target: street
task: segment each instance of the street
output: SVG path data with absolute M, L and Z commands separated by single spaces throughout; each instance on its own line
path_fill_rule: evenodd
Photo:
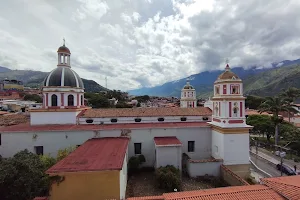
M 279 170 L 277 170 L 275 166 L 264 159 L 261 158 L 252 154 L 250 154 L 250 157 L 251 159 L 258 167 L 271 175 L 273 176 L 271 177 L 276 177 L 281 176 L 281 174 Z M 286 176 L 284 173 L 283 176 Z

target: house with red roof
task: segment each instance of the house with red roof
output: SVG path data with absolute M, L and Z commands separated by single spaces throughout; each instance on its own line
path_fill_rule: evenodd
M 245 98 L 243 94 L 243 84 L 241 79 L 233 72 L 227 63 L 224 71 L 214 83 L 214 95 L 211 99 L 211 108 L 205 107 L 196 107 L 196 91 L 188 80 L 181 93 L 181 107 L 141 108 L 128 108 L 92 109 L 84 104 L 84 86 L 80 77 L 71 67 L 71 53 L 64 43 L 57 51 L 58 57 L 57 67 L 48 74 L 42 85 L 41 91 L 43 98 L 42 108 L 30 109 L 30 118 L 14 116 L 1 116 L 0 139 L 0 153 L 2 157 L 10 157 L 22 150 L 26 149 L 37 154 L 48 154 L 55 157 L 60 149 L 81 145 L 93 138 L 111 138 L 128 137 L 128 158 L 141 155 L 145 157 L 144 167 L 156 167 L 168 165 L 173 165 L 177 168 L 186 170 L 191 177 L 207 175 L 220 176 L 220 165 L 225 166 L 242 177 L 248 177 L 250 164 L 249 159 L 249 131 L 252 127 L 246 124 Z M 111 144 L 117 148 L 116 143 Z M 186 155 L 184 161 L 182 154 Z M 64 171 L 63 173 L 73 173 Z

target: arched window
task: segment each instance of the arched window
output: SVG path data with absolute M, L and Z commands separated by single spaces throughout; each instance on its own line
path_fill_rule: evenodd
M 215 108 L 215 116 L 218 116 L 219 110 L 218 105 L 216 105 Z
M 57 106 L 58 102 L 57 97 L 57 95 L 53 94 L 51 97 L 51 106 Z
M 74 96 L 72 95 L 68 95 L 68 106 L 74 106 Z
M 82 94 L 81 96 L 81 105 L 85 105 L 84 104 L 83 98 L 84 99 Z
M 238 117 L 238 104 L 236 101 L 234 104 L 233 113 L 233 117 Z

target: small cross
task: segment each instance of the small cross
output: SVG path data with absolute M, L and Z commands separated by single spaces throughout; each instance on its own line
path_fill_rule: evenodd
M 63 46 L 65 46 L 65 38 L 63 38 Z
M 226 62 L 227 65 L 229 63 L 229 59 L 227 57 L 225 62 Z

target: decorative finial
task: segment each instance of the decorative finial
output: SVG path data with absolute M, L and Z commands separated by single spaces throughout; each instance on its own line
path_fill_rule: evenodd
M 226 61 L 226 65 L 225 70 L 228 71 L 230 70 L 229 64 L 227 63 L 229 63 L 229 59 L 227 57 Z
M 63 46 L 65 46 L 65 38 L 63 38 Z

